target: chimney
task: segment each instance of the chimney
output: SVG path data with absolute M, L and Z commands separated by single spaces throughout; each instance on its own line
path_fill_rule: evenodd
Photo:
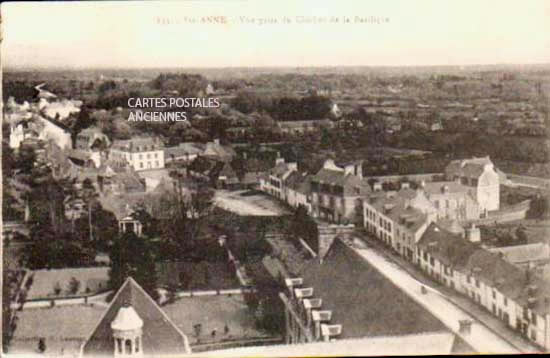
M 216 138 L 213 140 L 214 144 L 219 145 L 220 145 L 220 141 L 219 138 Z
M 421 188 L 425 188 L 425 184 L 426 184 L 425 180 L 421 180 L 420 183 L 419 187 Z
M 320 340 L 321 336 L 321 325 L 323 322 L 327 322 L 331 321 L 332 311 L 328 310 L 314 310 L 311 312 L 313 323 L 314 321 L 314 337 L 316 341 Z
M 373 184 L 373 190 L 376 191 L 382 191 L 382 184 L 378 182 L 377 182 Z
M 441 188 L 441 192 L 443 193 L 447 193 L 449 192 L 449 188 L 448 185 L 443 185 Z
M 295 162 L 291 163 L 287 163 L 288 169 L 290 170 L 297 171 L 297 163 Z
M 475 223 L 472 223 L 470 227 L 465 229 L 466 238 L 468 241 L 473 242 L 480 242 L 480 229 L 475 226 Z
M 279 157 L 279 155 L 276 159 L 275 164 L 276 165 L 283 163 L 285 163 L 285 159 L 283 157 Z
M 409 189 L 410 187 L 410 183 L 406 182 L 402 182 L 404 183 L 401 183 L 401 189 Z

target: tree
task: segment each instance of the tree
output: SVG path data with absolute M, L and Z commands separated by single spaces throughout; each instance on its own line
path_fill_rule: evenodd
M 61 287 L 59 282 L 56 282 L 53 287 L 53 291 L 56 296 L 60 295 L 61 291 Z
M 214 191 L 205 185 L 200 185 L 195 189 L 189 190 L 184 192 L 183 179 L 183 174 L 177 171 L 172 171 L 170 174 L 174 181 L 174 191 L 165 193 L 160 199 L 161 205 L 162 216 L 167 217 L 165 224 L 160 227 L 160 234 L 181 249 L 188 249 L 194 245 L 193 242 L 197 239 L 212 213 Z
M 518 226 L 515 232 L 517 240 L 519 241 L 519 244 L 526 244 L 528 243 L 528 239 L 525 228 L 524 229 L 523 225 L 519 225 L 521 226 Z
M 313 250 L 317 250 L 318 246 L 318 229 L 317 225 L 313 219 L 308 215 L 307 210 L 303 205 L 300 205 L 295 211 L 290 225 L 288 229 L 288 234 L 297 241 L 301 237 Z
M 87 204 L 88 210 L 89 237 L 91 243 L 93 240 L 92 214 L 92 208 L 93 202 L 99 197 L 90 179 L 86 178 L 82 184 L 82 195 L 84 199 Z
M 77 294 L 80 288 L 81 283 L 74 277 L 72 277 L 69 282 L 68 286 L 68 290 L 70 294 L 74 295 Z
M 45 340 L 44 338 L 40 338 L 38 344 L 38 350 L 41 354 L 42 353 L 46 351 L 46 345 Z
M 138 282 L 151 297 L 156 301 L 159 297 L 157 290 L 157 282 L 155 260 L 151 246 L 145 237 L 138 237 L 133 231 L 129 231 L 116 238 L 110 250 L 110 254 L 111 268 L 109 272 L 109 283 L 110 287 L 117 291 L 127 278 L 131 277 Z

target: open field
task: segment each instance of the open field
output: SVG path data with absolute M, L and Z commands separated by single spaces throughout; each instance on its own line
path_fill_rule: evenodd
M 55 297 L 54 292 L 54 285 L 58 282 L 61 289 L 61 296 L 69 296 L 67 292 L 69 283 L 72 277 L 76 278 L 80 282 L 80 286 L 76 295 L 86 294 L 86 288 L 90 288 L 88 293 L 93 293 L 101 290 L 106 289 L 108 280 L 108 267 L 96 267 L 92 268 L 74 268 L 45 270 L 37 270 L 33 272 L 33 283 L 27 295 L 27 299 L 47 298 Z
M 172 320 L 189 338 L 190 344 L 192 345 L 197 343 L 197 338 L 193 326 L 196 324 L 201 324 L 200 343 L 215 342 L 232 339 L 241 339 L 262 336 L 266 336 L 255 328 L 254 318 L 245 303 L 242 295 L 227 296 L 225 295 L 218 296 L 208 296 L 181 298 L 174 303 L 164 306 L 163 309 Z M 227 323 L 229 330 L 228 334 L 224 334 L 224 328 Z M 216 336 L 212 336 L 213 330 L 216 330 Z

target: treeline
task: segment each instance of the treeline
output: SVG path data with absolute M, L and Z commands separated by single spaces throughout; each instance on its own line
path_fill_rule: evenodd
M 404 131 L 396 134 L 389 139 L 387 144 L 396 147 L 448 153 L 456 157 L 484 156 L 488 155 L 495 159 L 516 161 L 532 163 L 545 163 L 550 160 L 549 143 L 545 138 L 535 137 L 511 137 L 495 136 L 482 133 L 458 133 L 454 134 L 438 132 L 438 133 L 410 130 L 412 131 Z
M 326 97 L 313 94 L 302 98 L 288 97 L 277 97 L 259 96 L 251 92 L 240 92 L 233 100 L 231 104 L 234 108 L 243 113 L 248 114 L 254 112 L 268 112 L 275 120 L 284 121 L 290 121 L 313 120 L 326 118 L 329 114 L 331 109 L 331 100 Z

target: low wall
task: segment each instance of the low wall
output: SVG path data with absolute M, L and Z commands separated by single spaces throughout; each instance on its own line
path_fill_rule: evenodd
M 468 223 L 474 223 L 477 225 L 490 225 L 496 223 L 503 223 L 525 219 L 527 215 L 527 211 L 529 210 L 531 200 L 526 200 L 513 206 L 505 209 L 494 212 L 490 212 L 488 217 L 476 220 L 468 221 Z
M 407 179 L 408 181 L 412 181 L 419 182 L 423 180 L 427 182 L 433 181 L 435 177 L 445 175 L 442 173 L 428 173 L 426 174 L 419 174 L 399 175 L 377 176 L 368 176 L 364 178 L 368 180 L 371 179 L 375 179 L 380 183 L 393 182 L 397 182 L 403 179 Z
M 70 305 L 74 305 L 90 303 L 99 299 L 104 298 L 110 294 L 112 290 L 108 290 L 93 295 L 58 298 L 43 298 L 27 300 L 22 304 L 20 303 L 12 303 L 11 306 L 12 309 L 18 309 L 51 307 L 53 301 L 55 306 Z
M 176 297 L 189 297 L 202 296 L 231 295 L 240 295 L 246 292 L 253 291 L 253 289 L 245 289 L 239 288 L 237 289 L 231 289 L 215 290 L 193 291 L 181 291 L 176 293 Z
M 508 179 L 514 183 L 526 185 L 530 186 L 534 186 L 544 188 L 550 188 L 550 179 L 543 178 L 537 177 L 522 176 L 513 174 L 509 174 L 507 173 L 506 175 Z

